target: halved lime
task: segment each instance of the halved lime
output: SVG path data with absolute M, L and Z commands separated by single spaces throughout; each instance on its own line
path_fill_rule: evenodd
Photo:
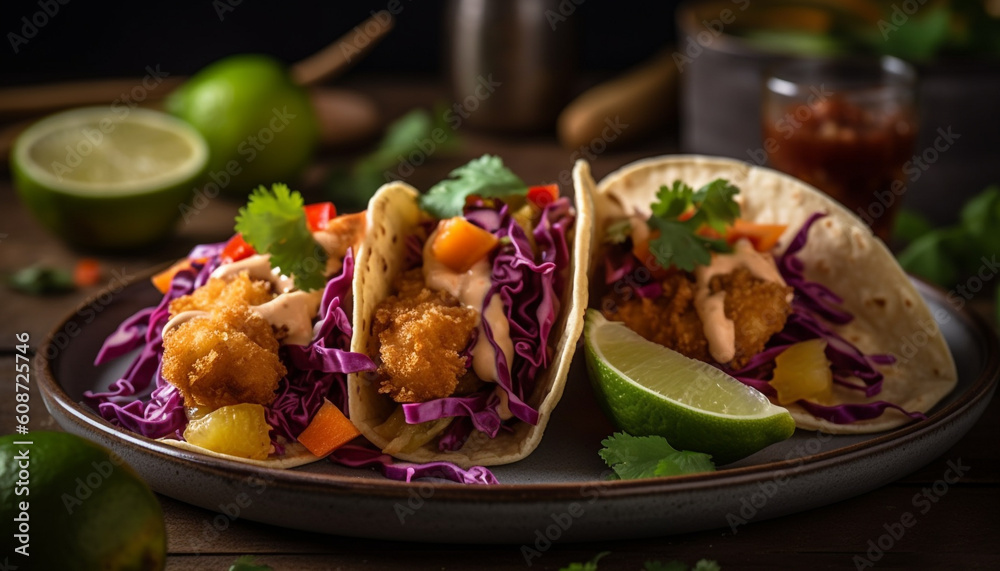
M 773 404 L 760 392 L 739 382 L 719 369 L 647 340 L 621 323 L 608 321 L 596 310 L 588 308 L 584 333 L 586 362 L 593 387 L 606 412 L 619 428 L 635 436 L 661 435 L 675 448 L 711 454 L 716 463 L 725 464 L 745 457 L 769 445 L 789 438 L 795 430 L 794 421 L 786 409 Z
M 108 106 L 75 109 L 51 116 L 32 125 L 19 136 L 12 150 L 11 163 L 20 198 L 48 228 L 75 245 L 108 249 L 128 249 L 149 244 L 167 236 L 182 211 L 180 205 L 194 196 L 195 186 L 208 161 L 208 147 L 201 135 L 189 125 L 166 114 L 138 108 Z

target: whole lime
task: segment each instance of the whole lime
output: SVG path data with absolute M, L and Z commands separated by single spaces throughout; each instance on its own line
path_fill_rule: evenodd
M 157 499 L 150 489 L 121 458 L 102 447 L 72 434 L 60 432 L 32 432 L 28 436 L 8 435 L 0 437 L 0 518 L 5 528 L 1 542 L 6 563 L 27 569 L 60 569 L 147 570 L 164 569 L 166 544 L 163 515 Z
M 174 229 L 182 211 L 181 205 L 190 200 L 208 162 L 208 147 L 202 136 L 188 124 L 164 113 L 138 108 L 86 107 L 55 114 L 32 125 L 17 137 L 11 153 L 11 164 L 15 185 L 22 201 L 47 228 L 73 245 L 106 250 L 126 250 L 147 246 L 163 239 Z
M 169 112 L 193 125 L 207 140 L 211 153 L 208 182 L 218 185 L 223 192 L 232 195 L 245 194 L 258 185 L 293 180 L 312 157 L 319 135 L 317 118 L 306 91 L 292 81 L 285 66 L 279 61 L 265 55 L 236 55 L 218 61 L 201 70 L 168 97 L 166 108 Z

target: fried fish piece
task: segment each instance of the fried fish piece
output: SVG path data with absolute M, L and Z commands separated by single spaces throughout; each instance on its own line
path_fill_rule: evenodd
M 707 340 L 704 334 L 702 323 L 695 309 L 694 303 L 695 283 L 693 278 L 682 272 L 671 272 L 661 283 L 663 294 L 655 299 L 633 296 L 621 301 L 612 294 L 605 295 L 602 305 L 602 311 L 609 320 L 624 322 L 628 327 L 648 340 L 675 350 L 689 357 L 705 361 L 711 361 Z
M 397 294 L 388 298 L 376 308 L 372 334 L 379 340 L 378 351 L 381 361 L 378 371 L 381 380 L 380 393 L 387 394 L 398 403 L 424 402 L 433 399 L 451 396 L 458 386 L 460 378 L 466 374 L 466 359 L 461 353 L 469 344 L 477 325 L 478 311 L 463 305 L 449 293 L 432 291 L 425 287 L 420 268 L 403 273 L 397 285 Z
M 768 340 L 783 329 L 791 310 L 792 287 L 760 279 L 744 268 L 737 268 L 732 273 L 715 276 L 709 282 L 711 292 L 725 291 L 725 315 L 735 323 L 735 346 L 736 350 L 734 358 L 728 365 L 734 369 L 742 368 L 755 355 L 763 350 Z
M 618 299 L 612 294 L 606 295 L 602 301 L 602 312 L 608 319 L 623 322 L 631 329 L 647 339 L 677 351 L 689 357 L 707 362 L 713 362 L 702 322 L 695 308 L 694 301 L 696 285 L 694 277 L 682 272 L 673 272 L 662 282 L 663 294 L 655 299 L 633 297 L 625 300 Z M 768 340 L 782 330 L 791 311 L 790 297 L 792 287 L 760 279 L 744 268 L 737 268 L 732 272 L 715 276 L 709 281 L 709 289 L 712 294 L 725 291 L 724 310 L 726 317 L 734 322 L 735 336 L 735 357 L 726 365 L 735 369 L 741 368 L 755 355 L 763 350 Z
M 275 398 L 279 381 L 287 372 L 278 355 L 279 345 L 268 322 L 245 304 L 232 307 L 218 307 L 206 315 L 195 317 L 166 333 L 164 340 L 164 354 L 162 362 L 162 376 L 181 391 L 186 407 L 204 407 L 212 410 L 224 406 L 243 403 L 270 404 Z
M 187 311 L 193 310 L 208 311 L 218 308 L 231 307 L 242 305 L 256 306 L 267 302 L 275 297 L 268 282 L 257 280 L 252 280 L 246 272 L 242 272 L 230 280 L 218 278 L 210 278 L 207 283 L 188 295 L 183 296 L 171 301 L 169 308 L 171 316 Z

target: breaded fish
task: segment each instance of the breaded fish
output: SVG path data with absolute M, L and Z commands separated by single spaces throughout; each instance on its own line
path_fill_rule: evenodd
M 257 280 L 251 280 L 245 271 L 228 280 L 217 278 L 211 278 L 207 283 L 190 294 L 178 298 L 170 302 L 169 308 L 171 316 L 190 310 L 210 311 L 217 308 L 232 307 L 243 305 L 256 306 L 267 302 L 275 297 L 268 282 Z
M 466 359 L 461 353 L 470 343 L 477 324 L 478 311 L 461 305 L 457 299 L 445 292 L 433 292 L 425 287 L 420 268 L 402 274 L 397 287 L 398 294 L 387 299 L 376 308 L 372 335 L 378 339 L 381 361 L 378 371 L 381 380 L 380 393 L 388 394 L 399 403 L 421 402 L 451 396 L 455 391 L 461 378 L 466 372 Z
M 602 304 L 602 313 L 610 320 L 621 321 L 648 340 L 668 347 L 689 357 L 707 362 L 714 362 L 710 353 L 702 322 L 694 306 L 695 279 L 684 272 L 673 272 L 662 282 L 663 294 L 655 299 L 633 297 L 622 301 L 611 294 L 606 295 Z M 763 350 L 768 340 L 782 329 L 791 310 L 789 299 L 792 288 L 757 278 L 744 268 L 738 268 L 730 273 L 714 276 L 709 283 L 710 293 L 725 292 L 724 305 L 725 316 L 734 322 L 736 351 L 733 360 L 725 364 L 735 369 L 742 367 L 755 355 Z
M 274 336 L 271 326 L 263 317 L 244 304 L 233 307 L 217 307 L 207 315 L 196 317 L 167 332 L 164 338 L 164 354 L 162 362 L 162 376 L 181 391 L 186 407 L 202 407 L 212 410 L 223 406 L 245 403 L 270 404 L 274 400 L 279 380 L 287 373 L 278 355 L 278 342 Z

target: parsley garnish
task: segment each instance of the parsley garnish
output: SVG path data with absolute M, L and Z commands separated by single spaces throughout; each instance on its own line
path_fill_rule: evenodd
M 725 232 L 726 226 L 740 215 L 740 206 L 732 199 L 740 190 L 724 179 L 716 179 L 696 191 L 681 181 L 675 181 L 672 187 L 662 186 L 657 194 L 657 201 L 651 204 L 652 214 L 646 223 L 652 230 L 660 232 L 658 236 L 650 240 L 650 249 L 659 264 L 666 268 L 674 266 L 686 271 L 692 271 L 696 265 L 708 265 L 711 261 L 711 251 L 726 252 L 730 250 L 725 240 L 701 236 L 696 233 L 703 225 L 712 228 L 721 234 Z M 679 218 L 693 208 L 695 213 L 684 221 Z
M 240 209 L 236 221 L 235 230 L 243 235 L 244 240 L 255 248 L 256 252 L 270 254 L 271 268 L 279 268 L 285 275 L 293 275 L 296 287 L 304 291 L 309 291 L 323 288 L 326 282 L 324 274 L 327 256 L 325 250 L 317 244 L 308 228 L 302 196 L 297 191 L 292 191 L 284 184 L 273 184 L 271 192 L 261 186 L 253 191 L 246 206 Z
M 663 437 L 657 436 L 636 437 L 620 431 L 601 442 L 604 447 L 599 454 L 620 479 L 635 479 L 688 474 L 713 471 L 715 468 L 710 455 L 696 452 L 675 450 Z
M 502 160 L 498 157 L 486 154 L 450 172 L 452 179 L 444 180 L 435 185 L 425 194 L 420 197 L 420 207 L 437 218 L 442 219 L 461 215 L 466 202 L 467 197 L 474 195 L 484 198 L 500 197 L 525 194 L 528 189 L 526 184 L 503 164 Z

